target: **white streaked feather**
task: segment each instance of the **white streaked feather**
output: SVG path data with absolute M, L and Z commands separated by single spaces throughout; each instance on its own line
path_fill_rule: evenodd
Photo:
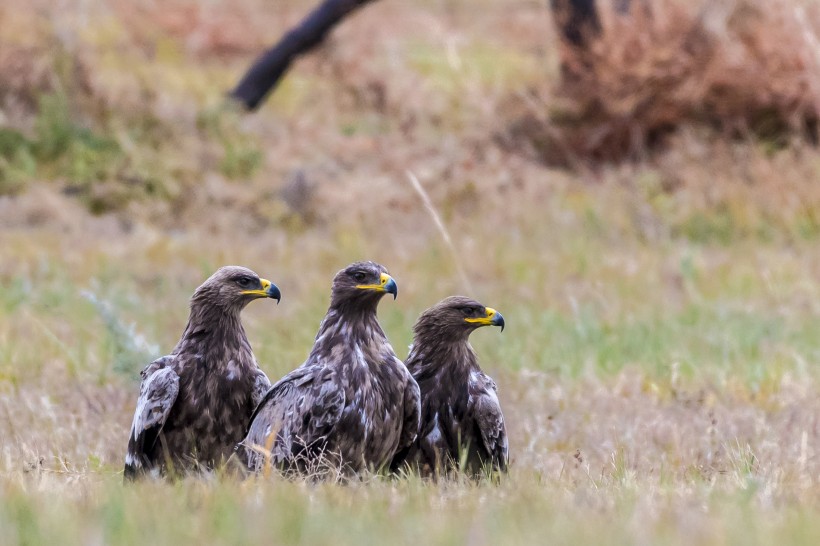
M 140 390 L 140 394 L 135 412 L 132 430 L 132 437 L 136 440 L 138 436 L 148 428 L 165 422 L 171 407 L 176 399 L 179 391 L 179 376 L 170 368 L 162 368 L 152 374 L 144 380 Z
M 433 417 L 434 425 L 432 430 L 428 433 L 426 437 L 428 441 L 431 445 L 436 445 L 442 440 L 442 435 L 439 424 L 439 415 L 437 411 Z

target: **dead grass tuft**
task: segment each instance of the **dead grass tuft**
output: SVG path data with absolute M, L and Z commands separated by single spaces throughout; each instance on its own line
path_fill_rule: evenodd
M 634 2 L 630 14 L 615 13 L 612 2 L 601 2 L 602 33 L 583 50 L 565 45 L 562 56 L 562 79 L 557 85 L 544 84 L 528 95 L 520 95 L 515 104 L 526 112 L 511 125 L 511 135 L 529 143 L 541 159 L 549 164 L 572 165 L 582 160 L 607 161 L 644 158 L 648 152 L 666 144 L 668 135 L 686 125 L 704 125 L 727 137 L 755 137 L 776 146 L 783 146 L 794 136 L 817 140 L 817 123 L 820 110 L 820 51 L 817 38 L 820 27 L 820 10 L 799 0 L 735 0 L 727 2 L 697 4 L 671 0 L 648 3 Z

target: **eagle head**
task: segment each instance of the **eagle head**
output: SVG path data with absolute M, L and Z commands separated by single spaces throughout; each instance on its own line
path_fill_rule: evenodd
M 376 305 L 385 294 L 392 294 L 395 300 L 398 291 L 396 282 L 387 272 L 386 267 L 371 261 L 353 263 L 337 273 L 333 279 L 332 288 L 331 306 L 337 306 L 345 304 Z
M 242 310 L 250 301 L 260 298 L 272 298 L 280 302 L 281 296 L 279 288 L 268 280 L 260 277 L 253 271 L 247 268 L 239 266 L 224 266 L 219 269 L 201 285 L 197 289 L 192 298 L 192 306 L 199 304 L 213 305 L 226 310 Z
M 506 323 L 501 313 L 474 300 L 463 296 L 451 296 L 444 299 L 424 312 L 419 318 L 414 328 L 417 335 L 429 333 L 449 339 L 458 340 L 466 339 L 475 329 L 486 325 L 499 326 L 503 330 Z

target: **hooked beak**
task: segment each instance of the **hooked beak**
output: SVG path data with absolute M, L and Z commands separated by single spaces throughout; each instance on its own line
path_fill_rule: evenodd
M 499 326 L 501 328 L 501 332 L 503 332 L 505 325 L 504 318 L 502 314 L 490 308 L 487 309 L 488 313 L 492 310 L 493 314 L 491 320 L 491 325 L 495 326 Z
M 499 312 L 492 308 L 486 306 L 485 311 L 486 316 L 479 318 L 469 318 L 463 319 L 467 322 L 483 326 L 489 325 L 502 327 L 501 328 L 502 333 L 506 324 L 503 317 Z
M 266 279 L 260 278 L 261 289 L 248 290 L 242 291 L 242 294 L 251 295 L 261 298 L 265 297 L 275 299 L 279 303 L 281 299 L 281 293 L 278 287 Z
M 358 285 L 355 287 L 359 289 L 371 290 L 384 293 L 389 293 L 393 295 L 395 300 L 397 296 L 398 289 L 395 280 L 389 275 L 383 272 L 380 277 L 380 284 Z

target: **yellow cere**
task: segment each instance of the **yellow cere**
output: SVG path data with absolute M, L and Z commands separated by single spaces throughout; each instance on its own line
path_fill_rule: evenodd
M 384 291 L 384 286 L 392 279 L 389 275 L 385 273 L 381 273 L 380 278 L 380 284 L 367 284 L 357 285 L 356 288 L 361 289 Z
M 270 287 L 272 283 L 268 280 L 260 277 L 260 282 L 263 289 L 244 290 L 240 293 L 248 295 L 256 295 L 264 297 L 268 297 L 267 291 Z
M 487 316 L 479 318 L 467 318 L 463 319 L 467 322 L 485 325 L 491 325 L 491 321 L 496 312 L 493 308 L 488 307 L 484 309 Z

